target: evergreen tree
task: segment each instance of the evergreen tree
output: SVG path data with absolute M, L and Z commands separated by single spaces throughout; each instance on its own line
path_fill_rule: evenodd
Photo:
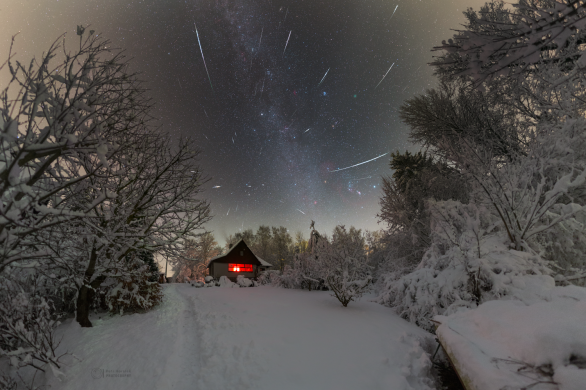
M 160 271 L 158 263 L 155 261 L 153 252 L 149 250 L 142 250 L 138 252 L 138 258 L 143 262 L 149 266 L 149 273 L 152 275 L 147 279 L 151 282 L 155 282 L 158 281 Z

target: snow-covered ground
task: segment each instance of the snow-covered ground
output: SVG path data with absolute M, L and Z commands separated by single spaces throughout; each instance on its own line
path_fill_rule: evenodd
M 430 360 L 420 345 L 430 341 L 431 335 L 401 319 L 390 310 L 365 298 L 345 308 L 326 292 L 281 289 L 265 286 L 254 288 L 195 288 L 185 284 L 171 284 L 164 287 L 165 303 L 149 313 L 110 317 L 92 318 L 94 328 L 82 328 L 71 320 L 60 326 L 58 333 L 64 337 L 59 350 L 72 352 L 77 358 L 68 357 L 64 371 L 67 377 L 60 382 L 53 376 L 46 381 L 54 390 L 77 389 L 218 389 L 366 389 L 423 390 L 433 386 L 429 376 Z

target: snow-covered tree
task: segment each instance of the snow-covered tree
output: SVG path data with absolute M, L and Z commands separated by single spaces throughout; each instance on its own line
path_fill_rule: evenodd
M 276 267 L 282 272 L 287 264 L 288 265 L 293 256 L 293 240 L 291 236 L 286 228 L 282 226 L 278 227 L 272 227 L 272 250 L 273 250 L 276 262 Z
M 79 289 L 77 301 L 77 320 L 84 326 L 91 326 L 87 317 L 91 293 L 107 278 L 118 278 L 132 274 L 137 271 L 127 266 L 126 256 L 137 251 L 148 250 L 174 258 L 183 256 L 185 240 L 197 238 L 201 233 L 197 231 L 210 219 L 208 202 L 197 197 L 205 180 L 198 164 L 198 152 L 189 141 L 180 141 L 178 146 L 171 145 L 168 137 L 163 137 L 155 131 L 146 131 L 134 142 L 135 148 L 129 151 L 116 166 L 126 174 L 108 177 L 106 185 L 116 196 L 115 200 L 101 204 L 92 211 L 95 222 L 85 226 L 88 236 L 80 238 L 76 253 L 72 253 L 79 268 L 75 282 Z
M 317 247 L 317 252 L 322 266 L 326 286 L 340 302 L 345 307 L 352 301 L 362 296 L 365 292 L 369 290 L 372 280 L 371 267 L 368 263 L 365 248 L 365 241 L 360 229 L 356 230 L 353 226 L 348 230 L 342 225 L 338 225 L 334 230 L 331 244 L 325 244 L 322 240 L 323 246 Z
M 209 260 L 221 253 L 221 249 L 215 239 L 211 232 L 205 232 L 196 239 L 189 239 L 185 241 L 184 253 L 181 257 L 175 258 L 171 261 L 176 273 L 176 280 L 181 281 L 195 280 L 202 281 L 207 274 L 207 267 Z
M 325 272 L 321 254 L 326 253 L 324 249 L 328 244 L 327 239 L 321 236 L 316 230 L 312 230 L 307 246 L 305 251 L 299 252 L 295 254 L 291 266 L 287 266 L 278 282 L 278 286 L 289 288 L 298 288 L 312 290 L 316 290 L 324 286 L 325 280 Z
M 458 30 L 452 39 L 435 48 L 444 52 L 433 63 L 440 75 L 455 76 L 470 75 L 477 83 L 502 74 L 509 77 L 524 76 L 541 66 L 550 64 L 570 72 L 581 72 L 586 62 L 586 57 L 582 55 L 581 45 L 586 43 L 584 31 L 586 24 L 586 5 L 580 0 L 520 0 L 509 9 L 506 8 L 503 1 L 493 1 L 486 3 L 479 13 L 469 10 L 465 14 L 468 20 L 463 30 Z
M 402 117 L 412 128 L 412 138 L 449 164 L 469 188 L 469 201 L 428 199 L 430 243 L 419 265 L 410 274 L 387 273 L 379 285 L 381 302 L 395 307 L 402 316 L 430 329 L 432 315 L 452 312 L 461 307 L 472 307 L 486 300 L 510 297 L 526 299 L 553 285 L 552 275 L 556 273 L 559 283 L 574 280 L 586 267 L 585 238 L 586 206 L 586 123 L 584 98 L 584 78 L 582 29 L 573 29 L 584 21 L 584 4 L 571 1 L 519 1 L 513 11 L 505 10 L 502 2 L 488 2 L 479 15 L 469 9 L 466 29 L 457 33 L 455 39 L 441 47 L 448 52 L 433 64 L 443 81 L 439 88 L 410 100 L 402 109 Z
M 8 264 L 36 259 L 43 262 L 36 264 L 41 272 L 47 267 L 61 276 L 58 288 L 77 291 L 76 302 L 77 320 L 84 326 L 92 326 L 87 316 L 94 293 L 107 278 L 118 280 L 143 276 L 144 269 L 132 265 L 131 254 L 146 251 L 166 254 L 172 257 L 181 255 L 184 239 L 197 238 L 199 228 L 210 219 L 207 202 L 198 198 L 204 178 L 198 166 L 198 151 L 189 140 L 179 140 L 177 145 L 150 124 L 149 110 L 153 108 L 136 76 L 127 72 L 128 64 L 120 52 L 114 53 L 107 49 L 107 41 L 92 35 L 86 37 L 80 26 L 80 49 L 74 54 L 64 53 L 65 59 L 53 69 L 48 67 L 58 48 L 54 45 L 38 67 L 9 66 L 17 83 L 22 86 L 20 98 L 14 102 L 6 91 L 3 96 L 2 121 L 4 172 L 2 207 L 4 217 L 0 222 L 3 255 L 0 270 Z
M 387 250 L 387 262 L 392 263 L 382 267 L 388 271 L 392 268 L 396 271 L 405 272 L 412 270 L 419 261 L 429 245 L 429 213 L 426 207 L 427 199 L 432 198 L 437 200 L 458 199 L 463 200 L 467 198 L 468 194 L 467 186 L 460 176 L 458 172 L 428 155 L 420 152 L 413 154 L 407 152 L 403 154 L 397 153 L 392 154 L 390 168 L 394 170 L 392 177 L 383 177 L 382 184 L 383 197 L 380 199 L 381 211 L 378 216 L 381 221 L 387 224 L 387 230 L 385 238 Z
M 144 99 L 136 99 L 142 92 L 133 75 L 125 72 L 126 64 L 120 54 L 111 56 L 108 41 L 90 34 L 83 36 L 83 27 L 78 27 L 80 42 L 79 49 L 73 53 L 64 50 L 64 60 L 55 60 L 61 45 L 55 42 L 39 61 L 32 61 L 26 66 L 10 57 L 3 67 L 7 66 L 12 76 L 8 85 L 0 95 L 0 272 L 7 266 L 15 262 L 31 261 L 45 258 L 51 254 L 35 240 L 36 235 L 60 224 L 87 217 L 91 210 L 105 200 L 114 196 L 103 187 L 95 187 L 87 193 L 88 179 L 108 166 L 107 158 L 118 150 L 111 137 L 132 123 L 147 108 Z M 94 166 L 86 170 L 81 169 L 83 160 L 96 160 Z

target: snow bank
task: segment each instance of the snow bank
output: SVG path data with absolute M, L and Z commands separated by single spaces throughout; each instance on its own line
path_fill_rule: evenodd
M 498 390 L 504 388 L 528 388 L 539 382 L 556 382 L 558 390 L 583 390 L 586 385 L 586 305 L 586 289 L 574 286 L 540 289 L 542 301 L 535 299 L 535 295 L 525 302 L 514 300 L 491 301 L 481 304 L 475 309 L 456 313 L 449 316 L 436 316 L 435 320 L 441 322 L 437 330 L 437 334 L 463 376 L 463 380 L 473 385 L 471 388 L 482 390 Z M 554 388 L 537 386 L 536 389 Z

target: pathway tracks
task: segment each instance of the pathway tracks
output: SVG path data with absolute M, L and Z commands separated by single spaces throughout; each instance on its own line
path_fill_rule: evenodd
M 199 358 L 200 372 L 196 388 L 211 390 L 238 389 L 254 389 L 264 371 L 261 356 L 258 349 L 253 340 L 245 336 L 250 330 L 251 325 L 230 314 L 230 307 L 222 302 L 212 302 L 191 289 L 182 291 L 191 295 L 192 303 L 195 307 L 195 328 L 197 332 L 197 339 L 195 343 L 200 354 Z
M 195 307 L 192 295 L 181 293 L 186 286 L 180 285 L 173 285 L 165 287 L 165 303 L 161 315 L 169 316 L 166 329 L 159 329 L 167 334 L 165 338 L 170 344 L 161 348 L 168 351 L 165 366 L 155 389 L 193 389 L 198 377 L 200 361 L 195 319 Z
M 57 338 L 64 337 L 58 352 L 70 352 L 77 356 L 67 355 L 64 359 L 63 368 L 67 376 L 62 382 L 53 377 L 47 378 L 47 386 L 54 390 L 78 390 L 82 388 L 89 390 L 122 390 L 195 389 L 201 364 L 195 318 L 193 297 L 186 293 L 188 285 L 163 285 L 164 302 L 147 313 L 118 316 L 102 315 L 100 319 L 95 315 L 91 320 L 94 326 L 90 328 L 82 328 L 72 320 L 58 329 Z M 116 377 L 117 372 L 125 375 Z

